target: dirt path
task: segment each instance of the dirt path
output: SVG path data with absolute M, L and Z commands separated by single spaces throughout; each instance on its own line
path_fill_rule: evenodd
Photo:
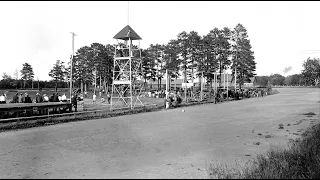
M 300 89 L 291 89 L 277 89 L 281 92 L 276 95 L 239 101 L 188 107 L 182 112 L 182 108 L 104 119 L 68 123 L 9 132 L 0 133 L 0 178 L 203 178 L 207 178 L 206 165 L 211 161 L 224 161 L 231 162 L 237 159 L 243 160 L 254 157 L 258 153 L 265 152 L 271 144 L 285 144 L 291 138 L 298 137 L 301 132 L 312 123 L 319 121 L 319 107 L 320 93 L 319 89 L 310 88 Z M 301 113 L 313 112 L 317 114 L 309 118 Z M 279 124 L 284 124 L 283 129 L 279 129 Z

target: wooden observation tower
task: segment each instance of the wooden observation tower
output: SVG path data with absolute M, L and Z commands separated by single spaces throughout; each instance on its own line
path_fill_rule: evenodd
M 142 65 L 140 43 L 141 38 L 128 24 L 118 33 L 113 37 L 118 43 L 115 48 L 112 89 L 111 104 L 110 109 L 117 109 L 128 108 L 133 109 L 139 106 L 145 106 L 139 98 L 141 93 L 144 88 L 144 82 L 142 78 Z M 138 40 L 140 45 L 133 45 L 132 42 Z

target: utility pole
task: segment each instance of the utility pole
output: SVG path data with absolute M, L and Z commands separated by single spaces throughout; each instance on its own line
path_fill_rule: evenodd
M 74 55 L 74 36 L 75 36 L 77 35 L 73 32 L 69 32 L 72 34 L 72 52 L 71 61 L 70 65 L 71 63 L 70 76 L 70 102 L 71 104 L 72 90 L 72 73 L 73 65 L 72 67 Z
M 225 84 L 226 80 L 225 77 L 226 79 L 225 73 L 225 69 L 223 70 L 224 78 L 224 91 L 225 89 Z
M 237 73 L 236 62 L 235 64 L 235 91 L 236 89 L 236 83 L 237 77 Z M 236 60 L 237 62 L 237 51 L 236 53 Z
M 228 71 L 227 73 L 227 86 L 226 84 L 227 90 L 227 98 L 229 101 L 228 90 Z
M 96 66 L 98 65 L 95 65 L 95 83 L 94 94 L 96 94 L 96 88 L 97 80 L 96 82 L 97 76 L 96 78 L 97 74 L 97 70 Z
M 203 71 L 202 69 L 201 82 L 200 80 L 201 86 L 201 94 L 200 92 L 201 98 L 201 102 L 203 99 L 203 89 L 204 79 L 203 75 Z
M 187 76 L 186 72 L 187 74 L 186 70 L 186 66 L 184 72 L 186 74 L 184 74 L 185 88 L 185 103 L 187 103 L 187 84 L 186 86 L 187 80 Z M 186 62 L 186 60 L 184 61 Z M 184 64 L 186 65 L 186 63 Z
M 238 48 L 237 39 L 238 41 L 238 37 L 236 34 L 236 55 L 235 68 L 235 90 L 236 92 L 236 88 L 237 74 L 237 65 L 236 67 L 237 61 Z
M 169 87 L 168 83 L 169 85 L 168 81 L 169 77 L 168 79 L 168 70 L 166 67 L 166 99 L 168 99 L 168 96 L 169 90 L 168 90 L 169 88 L 168 85 Z

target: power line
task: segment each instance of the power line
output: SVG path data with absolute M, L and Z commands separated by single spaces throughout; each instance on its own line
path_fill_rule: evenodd
M 299 54 L 313 54 L 320 53 L 320 50 L 303 50 L 305 51 L 300 51 Z
M 320 50 L 304 50 L 301 52 L 306 51 L 320 51 Z

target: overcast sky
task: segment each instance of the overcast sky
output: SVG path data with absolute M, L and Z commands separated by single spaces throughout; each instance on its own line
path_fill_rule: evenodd
M 197 31 L 201 36 L 206 34 L 216 27 L 220 29 L 224 27 L 234 28 L 239 22 L 246 28 L 249 36 L 257 65 L 256 71 L 257 75 L 268 75 L 276 73 L 287 75 L 300 73 L 302 68 L 302 62 L 308 58 L 319 57 L 320 53 L 320 2 L 273 1 L 267 2 L 258 2 L 204 1 L 179 1 L 175 2 L 169 1 L 129 1 L 129 24 L 142 38 L 140 44 L 142 48 L 146 48 L 151 44 L 166 44 L 171 39 L 175 39 L 181 31 Z M 0 50 L 1 54 L 0 75 L 5 72 L 12 76 L 16 69 L 20 72 L 23 63 L 27 62 L 32 65 L 35 75 L 35 79 L 44 80 L 50 80 L 48 73 L 57 59 L 68 62 L 72 51 L 72 36 L 69 32 L 75 32 L 75 51 L 81 47 L 96 42 L 104 44 L 113 44 L 117 41 L 112 37 L 128 24 L 128 1 L 110 1 L 100 2 L 84 1 L 26 2 L 9 2 L 0 1 Z M 285 74 L 283 70 L 289 66 L 293 68 Z

